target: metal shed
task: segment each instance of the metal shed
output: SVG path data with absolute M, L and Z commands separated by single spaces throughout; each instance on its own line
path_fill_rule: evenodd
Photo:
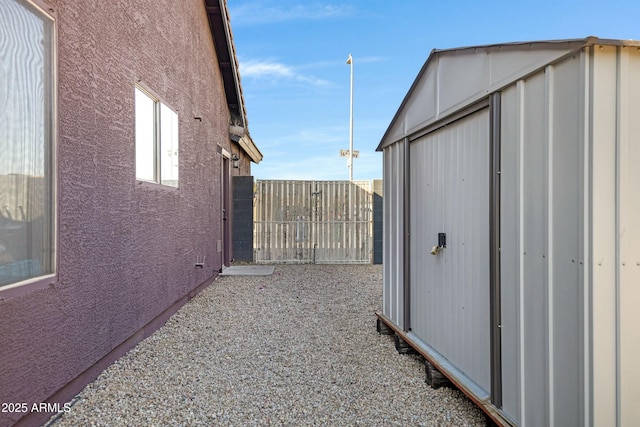
M 625 426 L 640 425 L 640 236 L 640 41 L 588 39 L 500 44 L 432 51 L 378 146 L 384 157 L 384 275 L 383 310 L 377 317 L 424 356 L 498 422 L 523 426 Z

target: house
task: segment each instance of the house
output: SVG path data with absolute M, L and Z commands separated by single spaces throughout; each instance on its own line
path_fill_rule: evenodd
M 0 412 L 0 425 L 39 425 L 53 414 L 30 411 L 34 403 L 64 404 L 111 363 L 161 326 L 177 309 L 209 284 L 232 258 L 230 197 L 233 177 L 251 175 L 251 162 L 260 163 L 262 155 L 249 134 L 226 0 L 116 0 L 112 1 L 4 0 L 0 4 L 0 184 L 0 402 L 26 403 L 29 409 Z
M 499 424 L 529 426 L 640 426 L 640 406 L 636 403 L 640 384 L 640 310 L 640 197 L 640 121 L 640 42 L 589 37 L 584 39 L 500 44 L 432 51 L 377 147 L 384 157 L 384 277 L 383 308 L 378 320 L 394 331 L 399 349 L 408 343 L 462 390 Z

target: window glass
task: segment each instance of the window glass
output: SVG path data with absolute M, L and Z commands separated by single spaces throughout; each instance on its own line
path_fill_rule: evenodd
M 135 88 L 135 113 L 136 163 L 136 177 L 142 180 L 155 181 L 155 149 L 154 145 L 155 135 L 155 101 L 139 89 Z
M 136 175 L 137 179 L 159 183 L 170 186 L 178 187 L 178 167 L 179 163 L 178 154 L 179 150 L 178 137 L 178 114 L 161 102 L 153 98 L 136 86 L 135 93 L 135 100 L 136 152 Z
M 161 165 L 162 169 L 161 178 L 161 182 L 166 185 L 178 186 L 178 115 L 173 111 L 163 104 L 161 104 Z
M 54 116 L 52 42 L 53 22 L 25 0 L 0 0 L 0 97 L 0 286 L 54 273 L 53 134 L 53 120 Z

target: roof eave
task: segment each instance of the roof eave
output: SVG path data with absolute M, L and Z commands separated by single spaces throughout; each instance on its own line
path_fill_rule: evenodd
M 205 0 L 205 5 L 209 21 L 210 28 L 222 77 L 228 106 L 231 117 L 231 121 L 245 128 L 245 136 L 241 137 L 244 142 L 240 144 L 254 163 L 259 163 L 263 157 L 256 145 L 249 135 L 248 128 L 248 121 L 245 108 L 236 53 L 232 34 L 226 0 Z

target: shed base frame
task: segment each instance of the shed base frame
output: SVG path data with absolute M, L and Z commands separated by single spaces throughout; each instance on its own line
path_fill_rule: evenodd
M 382 322 L 395 333 L 395 337 L 403 341 L 414 349 L 416 353 L 422 355 L 426 362 L 430 364 L 462 392 L 484 412 L 488 418 L 498 426 L 511 427 L 515 427 L 515 425 L 501 413 L 500 409 L 495 407 L 490 400 L 490 396 L 484 396 L 480 397 L 468 384 L 466 384 L 451 372 L 450 367 L 446 366 L 424 347 L 411 332 L 405 332 L 382 313 L 376 312 L 375 314 L 380 322 Z

